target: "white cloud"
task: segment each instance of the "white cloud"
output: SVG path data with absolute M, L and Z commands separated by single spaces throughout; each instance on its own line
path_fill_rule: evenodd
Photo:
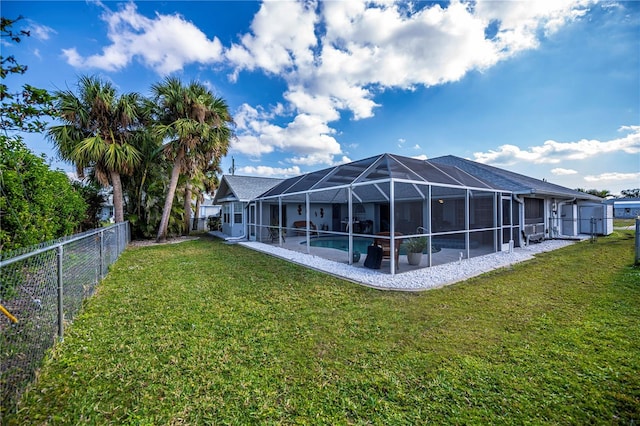
M 494 21 L 499 23 L 499 28 L 496 35 L 497 43 L 502 49 L 511 51 L 538 46 L 538 31 L 542 30 L 548 35 L 554 33 L 563 25 L 584 15 L 588 10 L 589 5 L 596 3 L 592 0 L 541 0 L 533 2 L 514 1 L 504 2 L 498 2 L 490 0 L 479 0 L 475 7 L 476 16 L 489 22 Z
M 263 3 L 255 16 L 251 25 L 251 32 L 241 36 L 241 44 L 233 44 L 226 53 L 227 58 L 234 64 L 236 69 L 232 78 L 237 77 L 237 73 L 243 69 L 252 70 L 260 68 L 270 73 L 277 74 L 290 71 L 301 66 L 311 66 L 314 59 L 312 48 L 317 44 L 314 27 L 318 17 L 315 12 L 315 4 L 311 2 L 274 1 Z
M 583 139 L 576 142 L 558 142 L 551 140 L 546 141 L 540 146 L 535 146 L 524 150 L 514 145 L 504 145 L 495 150 L 474 153 L 475 160 L 482 163 L 489 163 L 497 165 L 510 165 L 519 162 L 529 162 L 539 164 L 556 164 L 566 160 L 582 160 L 603 154 L 621 152 L 632 154 L 640 154 L 640 126 L 622 126 L 619 131 L 629 133 L 621 138 L 604 141 Z
M 58 34 L 54 29 L 47 26 L 38 24 L 32 21 L 30 21 L 28 26 L 28 30 L 33 37 L 40 40 L 48 40 L 52 34 Z
M 558 176 L 571 175 L 579 173 L 577 171 L 572 169 L 559 168 L 555 168 L 551 170 L 551 173 Z
M 284 98 L 288 100 L 298 111 L 314 115 L 319 117 L 328 122 L 334 121 L 339 119 L 340 115 L 332 101 L 328 96 L 322 96 L 309 94 L 301 87 L 291 89 L 284 94 Z
M 353 160 L 347 156 L 342 156 L 342 158 L 336 162 L 334 162 L 334 165 L 345 164 L 352 162 Z
M 253 19 L 249 30 L 224 51 L 217 37 L 210 41 L 199 29 L 179 15 L 157 15 L 151 19 L 140 15 L 133 1 L 115 12 L 105 8 L 103 19 L 108 25 L 108 36 L 111 42 L 101 53 L 84 57 L 74 47 L 63 51 L 69 63 L 78 68 L 91 67 L 114 71 L 126 66 L 136 59 L 161 74 L 177 71 L 189 63 L 212 64 L 224 61 L 232 68 L 230 78 L 235 82 L 244 70 L 263 72 L 283 78 L 288 87 L 282 95 L 286 103 L 280 110 L 270 109 L 272 116 L 256 115 L 244 117 L 233 148 L 255 157 L 278 150 L 291 152 L 294 164 L 334 164 L 334 157 L 343 153 L 330 125 L 346 112 L 356 121 L 373 116 L 377 107 L 376 96 L 386 89 L 410 90 L 457 81 L 473 70 L 483 70 L 523 50 L 537 48 L 541 34 L 550 34 L 584 14 L 592 0 L 571 0 L 520 2 L 500 2 L 480 0 L 473 2 L 453 1 L 443 6 L 429 2 L 405 3 L 360 0 L 320 2 L 304 0 L 300 1 L 264 1 Z M 547 152 L 558 152 L 567 145 L 549 141 L 538 150 L 524 151 L 514 146 L 503 146 L 500 151 L 486 154 L 487 161 L 497 158 L 538 160 Z M 494 28 L 496 34 L 486 37 L 485 30 Z
M 286 168 L 277 168 L 265 166 L 243 166 L 245 167 L 238 168 L 237 171 L 243 174 L 251 175 L 255 175 L 269 177 L 273 177 L 278 176 L 285 177 L 296 176 L 301 174 L 301 170 L 298 166 L 294 166 Z
M 222 45 L 218 39 L 209 40 L 202 31 L 179 15 L 165 15 L 157 14 L 153 20 L 139 14 L 135 3 L 128 3 L 115 13 L 106 8 L 101 18 L 108 24 L 108 38 L 112 43 L 102 49 L 102 53 L 83 57 L 75 48 L 63 49 L 63 53 L 69 64 L 77 68 L 96 68 L 108 71 L 116 71 L 128 65 L 136 58 L 159 74 L 164 75 L 180 70 L 187 64 L 192 63 L 211 64 L 222 60 Z
M 422 155 L 414 156 L 412 158 L 420 160 L 427 160 L 428 158 L 428 156 L 424 154 L 420 154 Z
M 607 173 L 603 173 L 598 175 L 590 175 L 584 177 L 585 181 L 591 182 L 610 181 L 628 181 L 634 185 L 640 184 L 640 172 L 634 173 L 628 173 L 611 172 Z
M 299 114 L 289 123 L 285 126 L 279 126 L 271 123 L 273 114 L 260 108 L 255 108 L 245 104 L 234 115 L 237 126 L 238 139 L 231 145 L 231 149 L 253 157 L 278 150 L 296 155 L 290 159 L 291 163 L 301 165 L 332 164 L 334 156 L 342 153 L 340 146 L 332 135 L 334 131 L 320 117 L 308 114 Z
M 331 165 L 332 156 L 341 151 L 334 147 L 333 130 L 328 126 L 346 111 L 356 120 L 373 116 L 376 107 L 375 96 L 386 88 L 412 89 L 418 86 L 431 86 L 459 80 L 472 70 L 483 70 L 520 51 L 537 47 L 542 33 L 549 34 L 585 13 L 590 0 L 511 2 L 480 1 L 475 3 L 454 1 L 444 7 L 438 4 L 405 4 L 363 1 L 297 2 L 282 1 L 264 2 L 255 16 L 249 33 L 245 34 L 224 53 L 234 70 L 231 79 L 237 79 L 242 70 L 260 70 L 282 76 L 289 87 L 283 96 L 297 113 L 293 122 L 281 128 L 280 137 L 303 134 L 310 136 L 314 144 L 321 143 L 325 150 L 291 158 L 298 164 L 316 164 L 319 160 Z M 292 147 L 305 148 L 309 141 L 268 141 L 269 146 L 285 149 Z M 495 37 L 485 37 L 485 31 L 490 24 L 496 27 Z M 307 131 L 301 131 L 305 121 L 313 127 Z M 321 133 L 310 135 L 312 128 Z

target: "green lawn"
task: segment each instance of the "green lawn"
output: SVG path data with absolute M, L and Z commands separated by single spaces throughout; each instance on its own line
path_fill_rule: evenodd
M 7 419 L 9 424 L 360 424 L 399 425 L 456 423 L 461 424 L 587 423 L 638 424 L 640 415 L 640 269 L 633 268 L 633 232 L 626 231 L 537 256 L 534 260 L 437 290 L 415 293 L 387 292 L 366 288 L 243 248 L 208 239 L 172 245 L 128 249 L 119 260 L 44 365 L 37 383 L 23 397 L 17 415 Z
M 635 226 L 636 220 L 637 219 L 614 219 L 614 227 L 624 227 Z

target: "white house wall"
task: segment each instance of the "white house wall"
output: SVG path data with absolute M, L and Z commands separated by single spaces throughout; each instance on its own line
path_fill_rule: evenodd
M 247 203 L 241 202 L 230 202 L 222 204 L 222 233 L 231 237 L 241 237 L 245 235 L 246 223 L 246 211 Z M 238 212 L 241 216 L 241 221 L 237 223 L 235 221 L 235 216 Z

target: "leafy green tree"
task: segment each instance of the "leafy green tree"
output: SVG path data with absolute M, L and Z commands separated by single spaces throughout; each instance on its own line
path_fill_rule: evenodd
M 141 155 L 141 161 L 134 171 L 130 176 L 123 176 L 123 188 L 125 195 L 125 208 L 134 238 L 155 238 L 162 214 L 163 201 L 168 181 L 168 170 L 170 163 L 166 161 L 162 152 L 160 141 L 150 134 L 146 137 L 138 145 Z
M 601 198 L 605 198 L 613 196 L 612 195 L 610 191 L 605 189 L 605 190 L 590 189 L 586 190 L 583 188 L 576 188 L 576 190 L 585 193 L 596 196 Z
M 185 87 L 178 78 L 168 78 L 152 87 L 157 107 L 157 122 L 155 126 L 156 134 L 165 140 L 164 154 L 173 163 L 162 216 L 156 240 L 160 242 L 166 239 L 169 220 L 179 179 L 182 174 L 187 175 L 186 186 L 188 192 L 191 177 L 194 175 L 194 170 L 207 168 L 209 164 L 219 164 L 220 158 L 226 154 L 233 132 L 231 128 L 233 121 L 225 101 L 221 98 L 216 97 L 200 83 L 194 81 Z M 190 209 L 185 209 L 184 215 L 189 215 Z M 190 199 L 190 195 L 186 193 L 185 198 Z
M 86 214 L 81 224 L 81 231 L 83 231 L 98 228 L 100 225 L 98 216 L 107 198 L 102 193 L 99 186 L 92 182 L 85 183 L 77 181 L 73 181 L 72 184 L 76 192 L 81 195 L 87 204 Z
M 640 188 L 634 188 L 636 189 L 632 189 L 622 190 L 621 192 L 622 198 L 640 198 Z
M 80 224 L 86 216 L 87 204 L 73 186 L 64 172 L 50 170 L 43 157 L 35 156 L 21 141 L 14 139 L 0 138 L 0 250 L 11 250 L 36 244 L 71 234 L 80 230 Z
M 46 127 L 48 118 L 55 115 L 53 97 L 48 91 L 26 84 L 19 91 L 11 92 L 5 82 L 6 78 L 13 74 L 23 75 L 29 67 L 18 63 L 14 55 L 5 56 L 0 55 L 0 96 L 0 128 L 4 131 L 1 137 L 19 140 L 18 132 L 42 132 Z M 0 17 L 0 42 L 3 46 L 3 53 L 11 42 L 20 43 L 23 37 L 30 37 L 29 31 L 24 30 L 13 31 L 12 26 L 23 18 L 11 19 Z M 10 136 L 9 132 L 13 132 Z
M 46 90 L 36 88 L 30 85 L 22 85 L 22 90 L 10 92 L 5 82 L 8 77 L 14 74 L 24 74 L 27 70 L 27 66 L 20 64 L 13 55 L 8 56 L 0 55 L 0 127 L 2 131 L 0 135 L 0 251 L 25 247 L 68 235 L 79 229 L 79 224 L 85 215 L 86 204 L 71 184 L 67 176 L 62 171 L 52 171 L 46 163 L 44 157 L 35 156 L 25 145 L 21 133 L 28 132 L 34 133 L 44 131 L 49 117 L 54 115 L 53 98 Z M 11 27 L 23 18 L 11 19 L 0 17 L 0 31 L 3 53 L 7 51 L 11 42 L 20 43 L 23 37 L 29 37 L 29 32 L 24 30 L 14 31 Z
M 136 93 L 130 93 L 119 96 L 112 84 L 96 77 L 82 76 L 78 82 L 78 95 L 69 90 L 56 92 L 57 104 L 63 124 L 51 127 L 47 134 L 53 142 L 62 158 L 75 164 L 79 176 L 84 177 L 86 169 L 92 169 L 98 182 L 105 187 L 111 185 L 113 189 L 114 214 L 116 222 L 122 222 L 124 218 L 124 202 L 121 175 L 130 175 L 142 159 L 136 144 L 143 133 L 144 115 L 141 96 Z

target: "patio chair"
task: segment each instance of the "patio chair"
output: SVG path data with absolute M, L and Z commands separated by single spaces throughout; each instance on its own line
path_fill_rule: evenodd
M 391 240 L 388 238 L 374 238 L 374 244 L 382 247 L 383 251 L 383 260 L 386 258 L 391 259 Z M 394 249 L 395 253 L 395 264 L 397 269 L 399 266 L 399 254 L 400 246 L 403 242 L 402 238 L 397 238 L 404 235 L 399 232 L 395 232 L 395 245 Z M 381 237 L 390 237 L 390 232 L 380 232 L 375 234 L 376 236 Z
M 268 227 L 269 237 L 271 238 L 271 242 L 278 242 L 279 240 L 279 228 L 277 227 Z M 283 228 L 282 233 L 282 242 L 286 242 L 285 238 L 286 232 Z

